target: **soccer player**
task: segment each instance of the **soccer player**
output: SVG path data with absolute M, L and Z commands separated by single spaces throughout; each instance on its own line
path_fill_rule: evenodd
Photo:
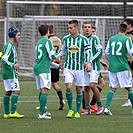
M 20 34 L 19 29 L 15 27 L 12 27 L 8 29 L 9 42 L 7 42 L 4 46 L 2 50 L 2 77 L 4 84 L 5 90 L 4 99 L 3 97 L 4 109 L 4 118 L 21 118 L 25 116 L 20 114 L 16 111 L 18 100 L 18 99 L 20 92 L 20 88 L 18 78 L 18 73 L 19 65 L 17 59 L 17 55 L 15 45 L 16 44 L 19 42 L 20 38 Z M 10 105 L 10 96 L 11 98 L 11 109 L 10 108 L 9 103 Z M 10 113 L 10 109 L 11 111 Z
M 52 85 L 55 90 L 56 91 L 60 101 L 60 105 L 59 110 L 63 110 L 65 103 L 64 99 L 63 101 L 63 96 L 62 91 L 58 83 L 59 79 L 59 67 L 57 70 L 56 68 L 51 66 L 51 79 Z M 49 25 L 49 39 L 52 41 L 53 47 L 56 53 L 58 53 L 60 50 L 62 46 L 62 42 L 61 41 L 58 37 L 53 34 L 54 30 L 54 26 L 53 25 Z M 59 64 L 60 60 L 60 58 L 57 58 L 52 61 L 58 64 Z
M 96 35 L 96 28 L 93 24 L 92 26 L 92 34 L 95 35 Z
M 101 74 L 101 71 L 98 78 L 98 84 L 97 84 L 97 87 L 100 93 L 100 94 L 104 86 L 105 86 L 105 83 L 102 74 Z M 94 94 L 90 103 L 91 112 L 97 112 L 96 100 L 94 96 Z M 93 35 L 96 35 L 96 27 L 94 25 L 92 25 L 92 33 Z M 107 63 L 106 63 L 100 59 L 100 62 L 103 67 L 107 68 L 108 66 Z M 101 40 L 100 40 L 101 41 Z M 102 42 L 101 42 L 102 43 Z
M 45 107 L 47 102 L 48 96 L 49 91 L 51 86 L 51 80 L 50 65 L 50 61 L 54 59 L 55 59 L 54 53 L 55 55 L 55 53 L 53 49 L 52 43 L 48 38 L 49 32 L 48 25 L 40 25 L 38 28 L 39 33 L 41 34 L 41 38 L 38 41 L 36 45 L 35 53 L 36 55 L 36 59 L 34 65 L 34 72 L 36 80 L 37 89 L 40 90 L 39 96 L 40 108 L 40 113 L 38 115 L 38 119 L 51 119 L 51 113 L 47 112 Z
M 98 78 L 98 82 L 97 87 L 100 93 L 101 93 L 102 89 L 103 88 L 105 84 L 102 74 L 100 73 Z M 90 105 L 91 113 L 96 112 L 97 112 L 97 108 L 98 109 L 96 105 L 96 100 L 94 96 L 94 94 L 90 103 Z M 86 36 L 90 36 L 88 35 L 91 34 L 96 35 L 96 27 L 95 26 L 91 24 L 92 26 L 92 28 L 91 33 L 86 33 L 86 29 L 84 32 L 85 37 Z M 83 93 L 83 102 L 82 100 L 83 104 L 83 107 L 81 112 L 84 113 L 84 112 L 88 112 L 85 107 L 84 90 Z M 100 60 L 101 65 L 106 68 L 108 67 L 107 63 L 103 62 L 105 61 Z
M 105 52 L 106 56 L 109 61 L 109 82 L 110 90 L 107 95 L 106 100 L 106 107 L 104 111 L 105 114 L 108 115 L 112 115 L 112 113 L 110 111 L 110 105 L 113 98 L 115 92 L 119 86 L 119 84 L 121 88 L 126 88 L 128 92 L 131 103 L 133 104 L 133 95 L 132 80 L 132 76 L 130 70 L 130 68 L 128 64 L 128 52 L 133 58 L 133 49 L 132 42 L 130 37 L 125 36 L 126 32 L 127 26 L 126 24 L 120 24 L 118 30 L 118 34 L 115 35 L 110 38 L 107 44 L 107 46 Z M 133 113 L 133 105 L 132 107 L 132 115 Z
M 100 73 L 98 78 L 98 82 L 97 87 L 100 93 L 101 93 L 102 89 L 103 88 L 105 84 L 102 74 Z M 96 105 L 96 100 L 94 96 L 94 94 L 90 103 L 90 105 L 91 113 L 96 112 L 97 112 L 97 108 L 98 109 Z M 84 93 L 84 90 L 83 92 L 83 104 L 82 113 L 83 113 L 87 111 L 85 107 Z M 104 61 L 100 60 L 101 65 L 106 68 L 108 68 L 107 62 L 106 64 Z M 96 28 L 93 24 L 92 26 L 92 34 L 95 35 L 96 35 Z
M 72 118 L 73 116 L 74 115 L 74 118 L 80 118 L 80 109 L 82 102 L 82 88 L 84 85 L 84 48 L 86 51 L 88 59 L 86 63 L 86 67 L 87 71 L 90 71 L 91 69 L 90 56 L 91 58 L 89 51 L 90 53 L 90 45 L 89 47 L 87 38 L 78 33 L 78 21 L 76 20 L 72 20 L 68 22 L 68 30 L 70 34 L 64 37 L 62 43 L 63 44 L 60 52 L 58 53 L 57 58 L 63 55 L 67 55 L 65 57 L 63 75 L 64 73 L 64 79 L 66 87 L 66 98 L 68 103 L 69 109 L 69 110 L 66 117 L 68 118 Z M 74 81 L 76 88 L 76 110 L 75 115 L 74 113 L 72 101 L 73 101 L 72 88 L 72 82 Z
M 63 110 L 65 103 L 65 101 L 63 99 L 63 94 L 61 89 L 58 83 L 59 79 L 59 68 L 57 68 L 53 66 L 51 66 L 51 79 L 52 85 L 55 90 L 56 91 L 60 101 L 60 105 L 59 110 Z M 62 44 L 60 39 L 56 36 L 53 34 L 54 30 L 54 26 L 52 25 L 48 25 L 49 27 L 49 33 L 48 37 L 52 42 L 55 53 L 58 53 L 61 48 Z M 58 65 L 60 61 L 60 58 L 56 58 L 58 59 L 54 59 L 53 62 L 57 63 Z M 36 109 L 38 109 L 41 107 L 36 107 Z
M 92 113 L 90 111 L 90 88 L 93 91 L 95 99 L 97 103 L 98 107 L 96 114 L 98 115 L 102 113 L 104 108 L 102 107 L 102 103 L 100 99 L 100 93 L 97 87 L 99 72 L 100 74 L 100 58 L 102 54 L 102 45 L 100 40 L 97 36 L 93 35 L 92 34 L 92 24 L 89 22 L 84 22 L 82 26 L 83 31 L 84 35 L 88 38 L 90 46 L 91 46 L 92 50 L 92 60 L 91 58 L 92 66 L 92 70 L 90 72 L 86 72 L 85 70 L 85 80 L 84 93 L 85 103 L 85 107 L 87 110 L 88 111 L 81 113 L 84 115 Z
M 124 20 L 123 23 L 127 25 L 127 29 L 126 34 L 129 38 L 130 36 L 133 43 L 133 20 L 128 18 Z M 133 78 L 133 60 L 131 56 L 129 54 L 128 56 L 128 63 L 130 67 L 130 69 L 132 76 L 132 80 Z M 127 102 L 122 105 L 123 106 L 132 106 L 129 96 L 128 94 L 128 98 Z

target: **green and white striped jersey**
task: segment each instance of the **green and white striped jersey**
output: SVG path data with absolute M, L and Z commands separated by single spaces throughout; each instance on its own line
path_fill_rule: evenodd
M 42 73 L 50 73 L 50 63 L 52 59 L 55 59 L 55 55 L 54 57 L 55 51 L 54 52 L 53 47 L 52 42 L 47 38 L 43 37 L 39 39 L 36 45 L 35 54 L 36 57 L 34 65 L 34 74 L 37 75 L 41 74 Z
M 75 37 L 70 34 L 66 36 L 63 38 L 62 45 L 63 43 L 61 51 L 57 54 L 56 58 L 57 58 L 63 55 L 67 55 L 65 56 L 64 67 L 65 68 L 66 68 L 70 70 L 84 70 L 84 51 L 86 51 L 86 54 L 87 52 L 89 57 L 90 57 L 92 56 L 90 55 L 89 54 L 92 54 L 89 52 L 91 48 L 90 47 L 88 43 L 88 39 L 82 35 L 81 34 L 77 34 L 79 35 Z M 88 57 L 88 62 L 90 62 L 90 58 L 89 59 Z
M 91 53 L 92 57 L 91 59 L 92 65 L 92 70 L 100 70 L 100 58 L 102 54 L 102 43 L 98 36 L 92 35 L 91 34 L 88 38 L 90 46 L 91 46 L 91 50 L 92 54 Z
M 2 50 L 2 55 L 3 53 L 2 60 L 2 79 L 4 80 L 18 78 L 18 74 L 17 70 L 14 69 L 14 64 L 18 63 L 17 62 L 17 55 L 15 46 L 11 43 L 9 42 L 7 42 L 4 46 Z
M 130 70 L 128 63 L 128 52 L 133 58 L 133 48 L 131 38 L 128 37 L 122 34 L 116 34 L 116 35 L 111 37 L 108 42 L 107 45 L 105 52 L 106 56 L 109 61 L 109 71 L 112 72 L 119 72 L 127 70 Z

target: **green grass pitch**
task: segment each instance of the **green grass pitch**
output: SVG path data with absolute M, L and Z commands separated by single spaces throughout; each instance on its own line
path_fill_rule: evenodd
M 52 113 L 52 118 L 51 120 L 47 120 L 43 119 L 42 120 L 38 120 L 37 116 L 39 111 L 34 108 L 39 105 L 38 100 L 38 90 L 37 92 L 35 81 L 20 81 L 21 93 L 19 99 L 17 110 L 20 113 L 24 114 L 25 116 L 24 118 L 18 119 L 14 119 L 12 118 L 8 119 L 4 119 L 3 116 L 3 95 L 4 91 L 3 82 L 0 82 L 0 133 L 132 133 L 133 131 L 133 115 L 131 115 L 131 107 L 124 107 L 120 106 L 127 100 L 127 92 L 125 89 L 121 89 L 119 88 L 114 96 L 114 98 L 111 105 L 111 111 L 113 114 L 113 116 L 107 116 L 103 114 L 98 116 L 94 113 L 90 115 L 86 116 L 81 116 L 81 118 L 80 119 L 70 118 L 66 118 L 67 110 L 68 112 L 68 106 L 66 102 L 65 107 L 63 111 L 58 111 L 59 105 L 59 100 L 55 91 L 52 87 L 49 94 L 49 96 L 47 105 L 49 113 Z M 103 104 L 104 107 L 107 93 L 109 91 L 108 82 L 106 82 L 106 84 L 101 94 L 101 97 Z M 65 101 L 66 100 L 65 93 L 65 86 L 62 80 L 59 83 L 63 91 L 64 97 Z M 73 105 L 75 111 L 75 88 L 73 85 Z M 91 95 L 92 97 L 92 92 Z

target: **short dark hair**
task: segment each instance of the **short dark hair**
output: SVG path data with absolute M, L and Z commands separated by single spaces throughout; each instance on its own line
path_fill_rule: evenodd
M 74 24 L 78 26 L 78 21 L 76 20 L 71 20 L 67 23 L 70 24 Z
M 50 24 L 52 25 L 48 25 L 50 35 L 51 34 L 53 34 L 54 30 L 54 25 Z
M 96 28 L 93 24 L 92 26 L 93 27 L 91 28 L 96 30 Z
M 46 34 L 48 31 L 48 25 L 47 24 L 45 25 L 40 25 L 38 28 L 38 30 L 41 35 L 41 36 L 46 35 Z
M 127 25 L 122 23 L 119 25 L 119 31 L 123 33 L 126 32 L 127 28 Z
M 132 28 L 133 26 L 133 20 L 129 18 L 126 19 L 125 18 L 123 22 L 125 22 L 129 25 L 130 23 Z
M 92 29 L 92 23 L 87 21 L 85 21 L 84 23 L 83 21 L 82 28 L 84 28 L 84 24 L 90 24 Z

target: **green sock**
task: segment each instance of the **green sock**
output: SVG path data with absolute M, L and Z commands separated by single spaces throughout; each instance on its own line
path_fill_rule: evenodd
M 11 112 L 12 114 L 15 113 L 17 105 L 19 95 L 14 93 L 13 95 L 12 93 L 11 104 Z
M 99 101 L 96 101 L 96 102 L 98 106 L 98 107 L 102 107 L 102 103 L 100 99 Z
M 41 92 L 39 92 L 39 97 L 38 95 L 39 102 L 40 100 Z
M 3 100 L 4 106 L 4 110 L 5 114 L 10 114 L 9 108 L 10 96 L 5 94 Z
M 110 105 L 112 101 L 113 96 L 115 92 L 112 90 L 110 90 L 107 95 L 106 100 L 106 108 L 110 110 Z
M 72 103 L 73 98 L 72 93 L 73 92 L 67 92 L 66 90 L 66 98 L 68 103 L 69 109 L 69 110 L 73 110 Z
M 132 104 L 132 111 L 133 109 L 133 90 L 129 90 L 131 91 L 128 91 L 129 97 Z
M 85 107 L 88 111 L 89 113 L 90 109 L 90 104 L 89 103 L 85 103 Z
M 76 101 L 76 112 L 80 113 L 80 109 L 82 102 L 83 97 L 83 93 L 82 92 L 78 92 L 77 94 Z
M 43 115 L 46 111 L 45 107 L 47 102 L 48 96 L 49 95 L 45 93 L 41 93 L 40 98 L 40 115 Z

